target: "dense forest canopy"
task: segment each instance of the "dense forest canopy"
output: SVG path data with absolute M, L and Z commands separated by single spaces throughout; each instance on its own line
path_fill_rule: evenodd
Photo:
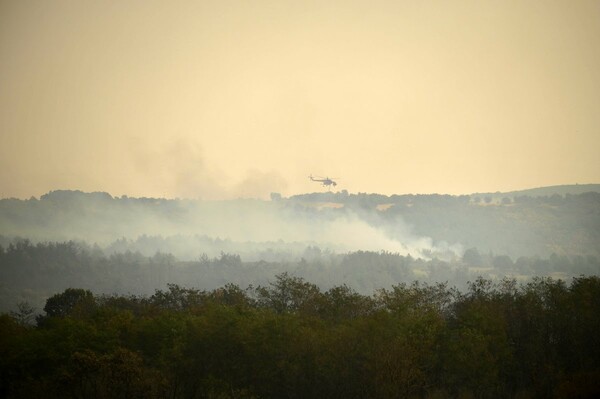
M 559 280 L 537 278 L 521 286 L 513 280 L 492 281 L 478 278 L 462 294 L 444 284 L 398 284 L 366 297 L 344 285 L 323 291 L 311 282 L 283 273 L 264 286 L 243 289 L 233 283 L 208 291 L 172 285 L 149 296 L 95 295 L 87 290 L 70 288 L 49 298 L 35 328 L 28 325 L 32 312 L 25 306 L 10 315 L 0 315 L 0 396 L 12 398 L 309 398 L 473 397 L 482 398 L 518 397 L 523 398 L 591 398 L 600 393 L 600 311 L 600 280 L 596 277 L 576 278 L 568 285 Z

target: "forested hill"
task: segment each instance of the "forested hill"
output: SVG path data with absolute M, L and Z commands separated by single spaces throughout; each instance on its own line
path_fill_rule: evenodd
M 502 193 L 498 192 L 494 193 L 481 193 L 471 194 L 475 197 L 478 196 L 482 197 L 489 196 L 493 198 L 499 198 L 501 199 L 505 197 L 512 198 L 522 196 L 538 197 L 543 196 L 547 196 L 560 195 L 560 196 L 581 194 L 591 192 L 600 193 L 600 184 L 576 184 L 574 185 L 560 185 L 534 188 Z
M 106 193 L 85 193 L 78 191 L 54 191 L 40 197 L 27 200 L 7 199 L 0 200 L 0 236 L 4 236 L 4 245 L 15 236 L 35 241 L 81 240 L 107 246 L 118 239 L 137 240 L 140 236 L 170 238 L 162 242 L 161 247 L 129 248 L 150 255 L 159 250 L 172 253 L 182 259 L 192 259 L 203 253 L 216 257 L 221 251 L 240 254 L 246 259 L 257 260 L 268 251 L 297 255 L 310 245 L 339 252 L 361 250 L 383 250 L 421 257 L 460 257 L 466 249 L 477 248 L 479 252 L 510 256 L 514 260 L 521 256 L 580 255 L 600 255 L 600 192 L 544 196 L 506 194 L 460 196 L 440 195 L 394 195 L 334 193 L 313 193 L 284 198 L 274 192 L 271 201 L 253 200 L 210 201 L 148 198 L 113 197 Z M 196 237 L 190 244 L 189 237 Z
M 292 200 L 310 205 L 315 203 L 322 207 L 333 207 L 342 205 L 348 209 L 359 209 L 384 224 L 402 220 L 410 226 L 415 234 L 430 237 L 435 242 L 459 243 L 465 248 L 475 247 L 482 251 L 508 255 L 512 257 L 558 254 L 600 254 L 600 193 L 591 191 L 578 194 L 528 195 L 522 192 L 465 195 L 459 196 L 433 194 L 425 195 L 397 195 L 387 196 L 375 194 L 319 193 L 292 197 Z M 541 188 L 530 191 L 536 193 L 546 192 Z

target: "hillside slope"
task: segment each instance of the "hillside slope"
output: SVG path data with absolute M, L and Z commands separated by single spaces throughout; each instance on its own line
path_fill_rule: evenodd
M 175 200 L 148 198 L 114 198 L 106 193 L 84 193 L 76 191 L 53 191 L 37 199 L 24 200 L 8 199 L 0 200 L 0 235 L 10 238 L 17 236 L 39 241 L 81 240 L 106 245 L 123 238 L 134 240 L 141 236 L 172 237 L 168 246 L 157 248 L 148 243 L 147 254 L 152 254 L 157 250 L 172 252 L 183 259 L 197 257 L 203 252 L 213 256 L 224 250 L 234 253 L 247 252 L 251 259 L 259 259 L 268 251 L 294 252 L 312 245 L 339 251 L 360 250 L 383 250 L 427 257 L 461 256 L 465 249 L 475 247 L 482 252 L 508 255 L 515 259 L 521 256 L 578 255 L 600 255 L 600 193 L 590 192 L 579 194 L 536 196 L 497 194 L 502 200 L 478 196 L 422 195 L 395 195 L 332 193 L 313 193 L 270 201 L 252 200 L 219 201 Z M 204 238 L 190 242 L 184 239 L 191 236 Z

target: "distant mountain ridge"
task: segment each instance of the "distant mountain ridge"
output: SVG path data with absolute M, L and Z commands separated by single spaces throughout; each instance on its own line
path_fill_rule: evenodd
M 600 184 L 576 184 L 572 185 L 563 185 L 547 186 L 521 190 L 517 190 L 508 192 L 482 193 L 473 193 L 472 196 L 485 196 L 487 195 L 495 197 L 499 196 L 513 198 L 519 196 L 525 196 L 536 197 L 558 195 L 564 196 L 565 195 L 576 195 L 591 192 L 600 193 Z
M 548 187 L 504 193 L 463 195 L 421 194 L 387 195 L 362 193 L 334 192 L 307 193 L 286 198 L 274 194 L 271 201 L 246 199 L 222 201 L 185 200 L 177 199 L 114 197 L 107 193 L 58 190 L 30 200 L 0 199 L 0 236 L 29 238 L 35 241 L 64 241 L 72 239 L 107 245 L 121 238 L 136 239 L 141 236 L 182 237 L 208 237 L 201 240 L 181 238 L 158 248 L 147 247 L 150 254 L 159 249 L 189 260 L 203 252 L 215 257 L 221 251 L 244 252 L 245 258 L 264 258 L 263 252 L 276 249 L 298 253 L 297 248 L 313 245 L 344 250 L 383 250 L 429 257 L 459 255 L 466 249 L 476 248 L 483 253 L 503 254 L 518 260 L 519 256 L 588 255 L 600 256 L 600 185 L 572 185 Z

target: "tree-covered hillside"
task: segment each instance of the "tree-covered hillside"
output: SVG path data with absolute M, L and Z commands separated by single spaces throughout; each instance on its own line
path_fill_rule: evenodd
M 374 194 L 320 193 L 292 197 L 292 201 L 308 204 L 338 203 L 358 213 L 372 224 L 384 227 L 391 236 L 402 237 L 405 222 L 414 234 L 433 238 L 433 242 L 459 243 L 464 249 L 474 247 L 484 252 L 508 255 L 514 258 L 521 256 L 548 256 L 553 253 L 561 255 L 600 255 L 600 192 L 587 192 L 580 194 L 554 195 L 550 196 L 506 195 L 497 192 L 496 197 L 484 195 L 461 196 L 439 195 L 400 195 L 386 196 Z M 400 232 L 395 228 L 401 225 Z
M 308 244 L 335 251 L 370 250 L 383 250 L 420 257 L 459 258 L 467 248 L 477 248 L 480 252 L 507 255 L 516 260 L 519 256 L 582 255 L 600 256 L 600 193 L 589 193 L 531 197 L 522 195 L 497 199 L 485 196 L 413 195 L 384 196 L 375 194 L 319 193 L 283 198 L 274 194 L 272 201 L 248 200 L 224 201 L 176 200 L 145 198 L 112 197 L 105 193 L 86 193 L 70 191 L 55 191 L 36 199 L 24 200 L 8 199 L 0 200 L 0 234 L 10 239 L 20 237 L 38 241 L 83 240 L 105 246 L 121 238 L 135 240 L 142 235 L 170 238 L 169 246 L 154 249 L 172 253 L 182 259 L 192 259 L 205 253 L 215 257 L 222 251 L 242 254 L 245 259 L 260 260 L 259 252 L 273 251 L 298 255 Z M 189 237 L 203 237 L 202 241 L 190 244 Z

